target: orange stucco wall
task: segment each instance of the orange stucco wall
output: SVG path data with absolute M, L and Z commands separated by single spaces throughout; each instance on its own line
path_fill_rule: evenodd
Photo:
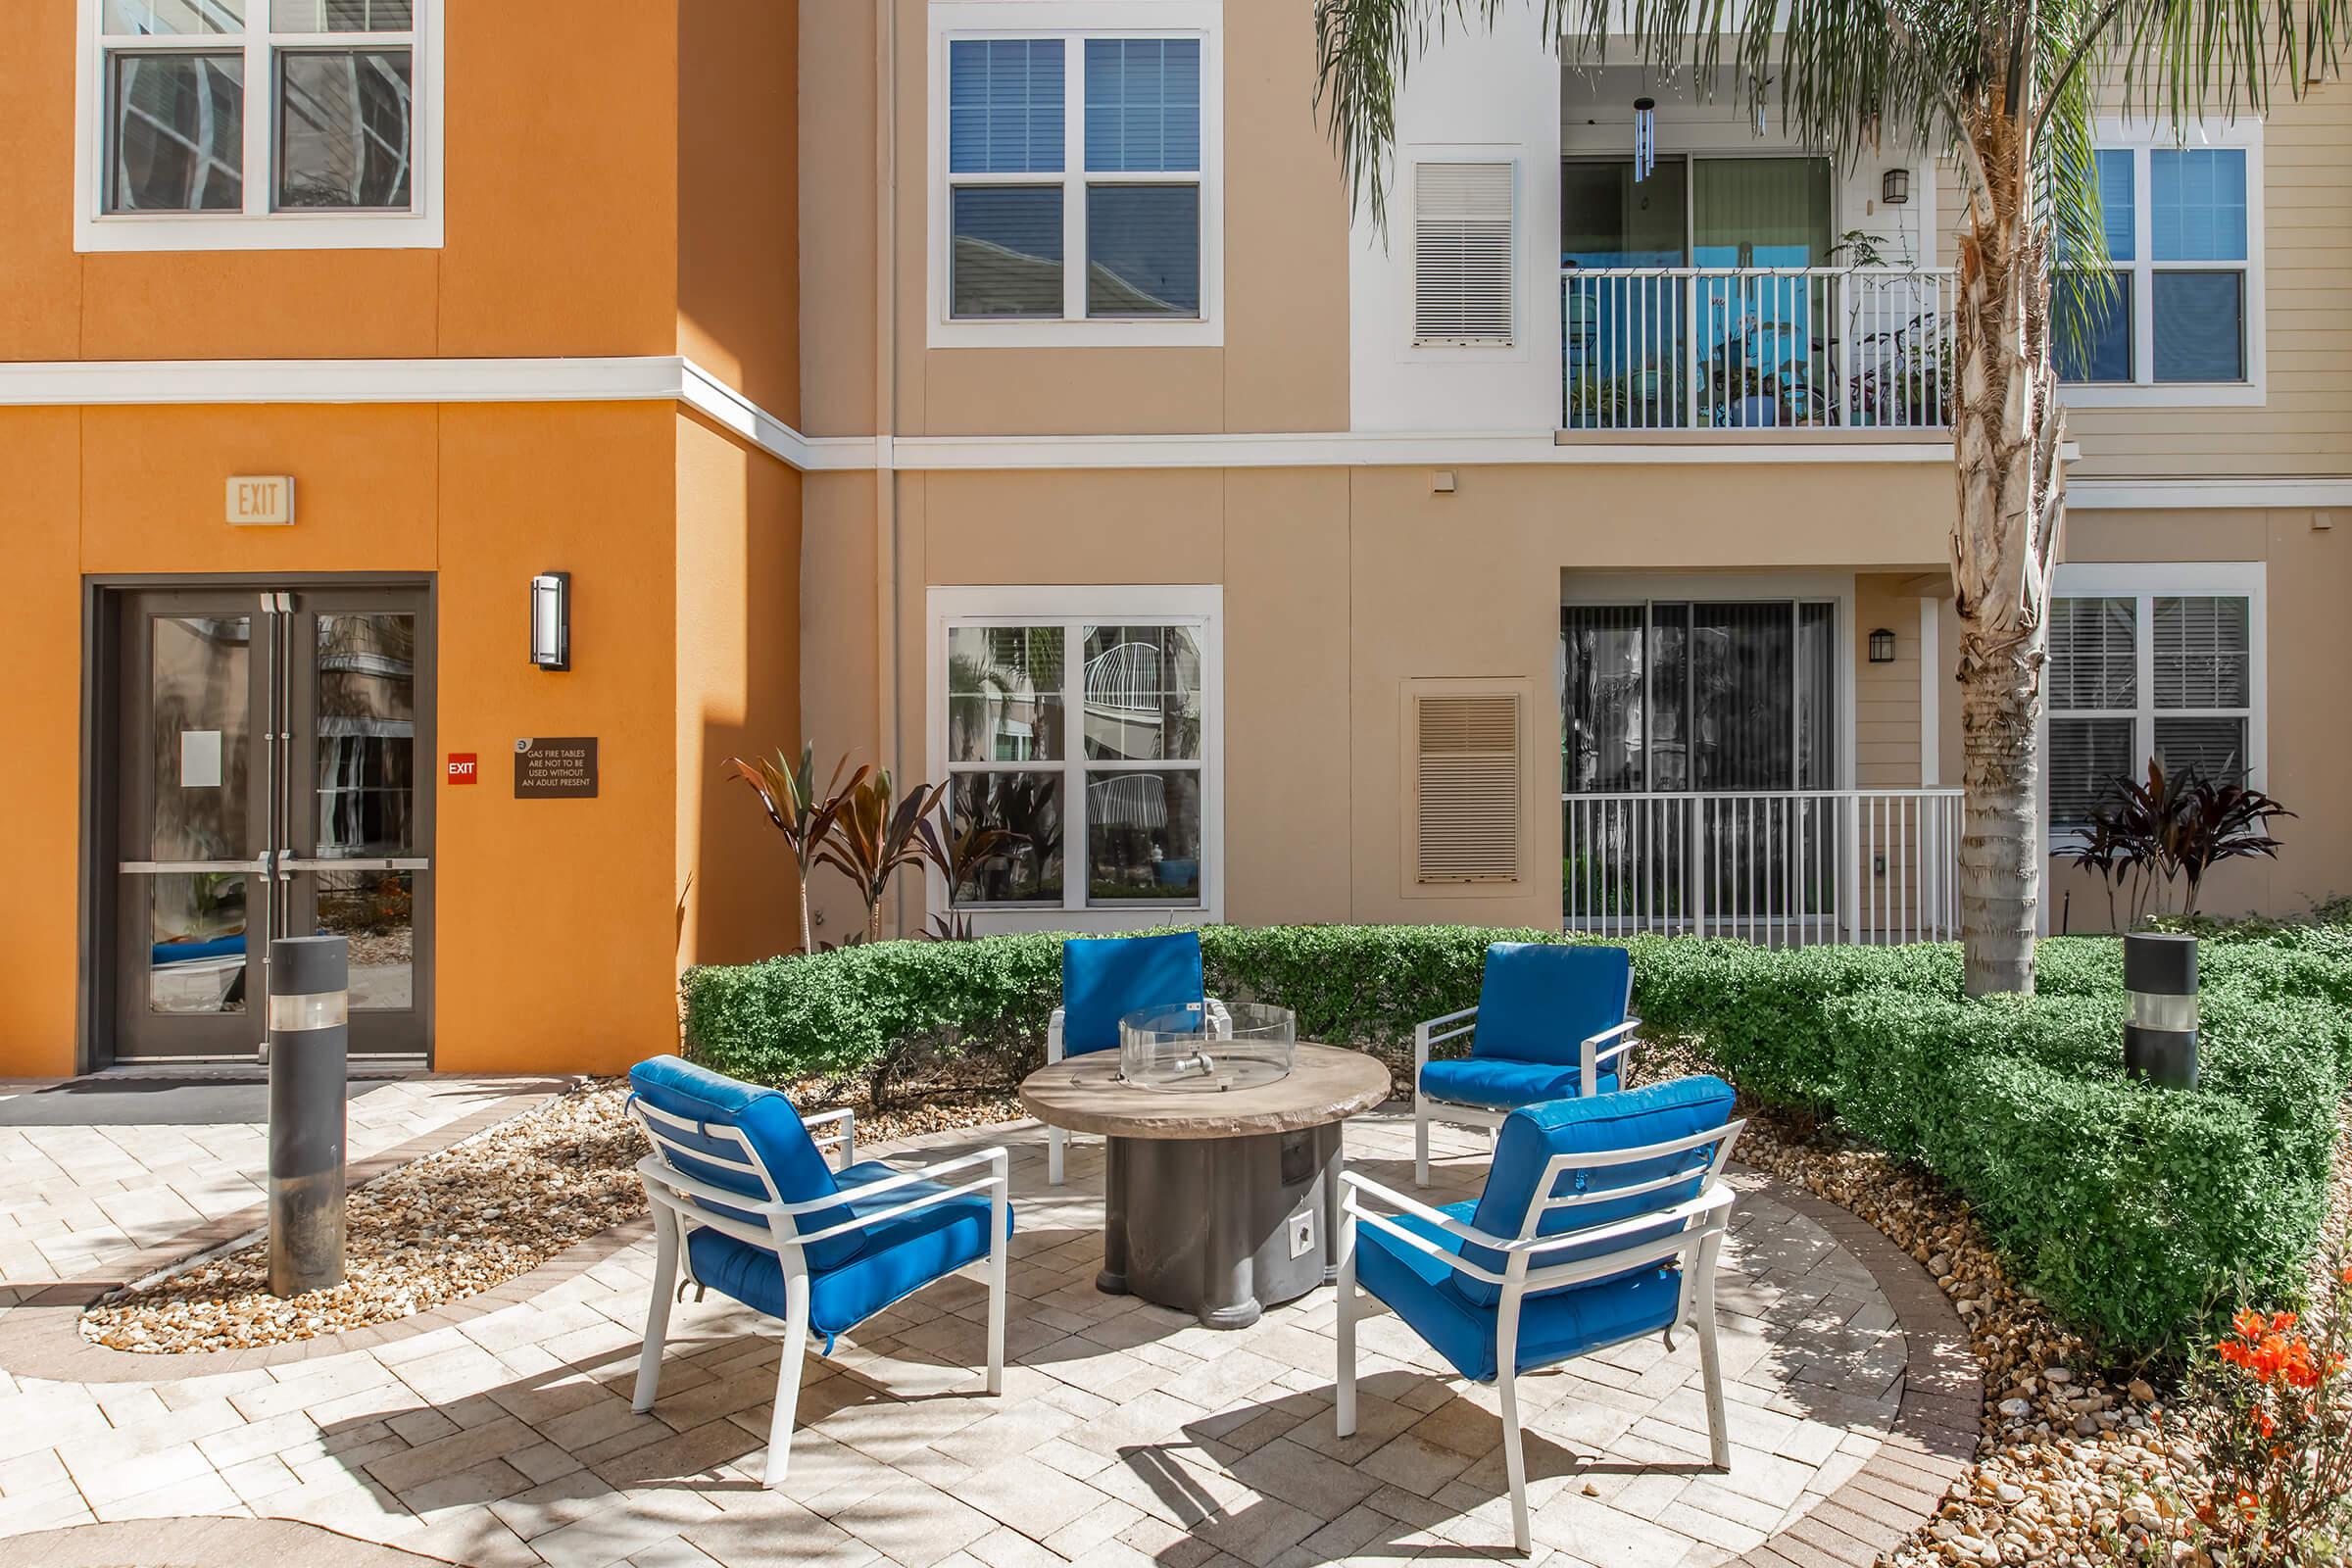
M 437 799 L 434 1061 L 443 1070 L 613 1069 L 673 1044 L 679 963 L 775 951 L 788 893 L 753 802 L 719 793 L 715 762 L 733 752 L 786 744 L 797 731 L 799 479 L 781 465 L 663 404 L 0 411 L 0 469 L 12 476 L 7 528 L 23 641 L 11 665 L 10 729 L 43 742 L 0 749 L 0 856 L 11 868 L 11 896 L 0 904 L 0 1076 L 72 1072 L 76 1060 L 81 600 L 83 574 L 430 572 L 437 593 L 438 746 L 481 757 L 481 784 L 451 791 L 428 759 Z M 595 800 L 515 801 L 503 760 L 518 736 L 599 736 L 601 791 Z M 525 583 L 553 567 L 572 571 L 573 669 L 558 675 L 526 663 Z M 232 529 L 222 519 L 223 476 L 254 471 L 295 475 L 298 523 L 291 528 Z
M 593 25 L 549 28 L 538 7 L 498 4 L 453 4 L 447 17 L 447 229 L 441 250 L 335 251 L 78 255 L 72 249 L 74 8 L 67 3 L 11 6 L 9 45 L 0 53 L 0 360 L 660 354 L 673 352 L 677 336 L 679 19 L 675 0 L 597 7 Z

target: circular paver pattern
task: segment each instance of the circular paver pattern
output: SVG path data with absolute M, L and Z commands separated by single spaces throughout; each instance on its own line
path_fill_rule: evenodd
M 1359 1432 L 1338 1439 L 1331 1414 L 1336 1298 L 1323 1289 L 1228 1334 L 1091 1286 L 1101 1253 L 1100 1144 L 1074 1143 L 1066 1187 L 1045 1186 L 1043 1128 L 1028 1124 L 935 1136 L 879 1152 L 906 1165 L 995 1143 L 1011 1147 L 1017 1211 L 1004 1396 L 979 1395 L 985 1294 L 967 1277 L 917 1292 L 807 1363 L 790 1473 L 780 1490 L 760 1485 L 777 1353 L 776 1326 L 715 1297 L 677 1307 L 656 1411 L 628 1409 L 652 1250 L 638 1236 L 600 1237 L 478 1314 L 366 1345 L 315 1341 L 302 1360 L 138 1356 L 83 1348 L 124 1367 L 117 1381 L 16 1384 L 0 1433 L 0 1536 L 123 1517 L 251 1510 L 461 1563 L 604 1563 L 693 1548 L 724 1564 L 794 1560 L 933 1568 L 959 1551 L 992 1568 L 1081 1560 L 1113 1543 L 1171 1566 L 1201 1562 L 1215 1549 L 1261 1566 L 1298 1546 L 1311 1557 L 1508 1554 L 1509 1528 L 1494 1391 L 1460 1382 L 1393 1315 L 1361 1322 Z M 1974 1450 L 1982 1392 L 1959 1321 L 1916 1265 L 1854 1216 L 1751 1173 L 1735 1173 L 1740 1196 L 1718 1285 L 1735 1458 L 1728 1474 L 1710 1469 L 1694 1344 L 1641 1341 L 1520 1381 L 1538 1560 L 1685 1568 L 1867 1562 L 1919 1525 Z M 1411 1117 L 1388 1109 L 1349 1122 L 1349 1158 L 1391 1185 L 1410 1184 Z M 1486 1139 L 1438 1128 L 1432 1201 L 1468 1196 L 1486 1174 Z M 24 1378 L 15 1361 L 21 1307 L 0 1316 L 0 1369 Z

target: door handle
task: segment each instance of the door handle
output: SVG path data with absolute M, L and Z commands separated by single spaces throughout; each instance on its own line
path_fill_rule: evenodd
M 264 856 L 251 860 L 122 860 L 118 862 L 118 871 L 126 874 L 189 874 L 269 873 L 270 858 Z
M 281 872 L 304 871 L 368 870 L 416 871 L 431 869 L 428 858 L 298 858 L 286 853 L 279 856 L 276 862 Z

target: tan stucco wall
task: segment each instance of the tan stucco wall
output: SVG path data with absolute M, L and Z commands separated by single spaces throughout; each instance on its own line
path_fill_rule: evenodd
M 1429 468 L 906 473 L 898 476 L 897 746 L 906 777 L 924 769 L 926 589 L 983 584 L 1221 584 L 1224 589 L 1227 919 L 1551 921 L 1559 916 L 1555 665 L 1563 573 L 1808 568 L 1879 574 L 1887 613 L 1916 658 L 1917 597 L 1896 598 L 1894 586 L 1935 565 L 1948 525 L 1949 482 L 1933 466 L 1592 466 L 1454 469 L 1455 494 L 1435 495 Z M 1404 885 L 1401 691 L 1408 680 L 1463 677 L 1529 683 L 1537 712 L 1526 789 L 1528 882 L 1495 890 L 1421 890 Z M 876 744 L 858 694 L 877 689 L 875 512 L 869 475 L 814 475 L 808 484 L 803 708 L 822 755 Z M 1890 710 L 1879 744 L 1904 752 L 1915 784 L 1919 750 Z M 1917 662 L 1885 700 L 1918 719 Z
M 797 6 L 772 0 L 694 0 L 678 8 L 676 174 L 677 350 L 789 424 L 800 419 L 799 201 L 799 15 Z
M 2344 779 L 2352 770 L 2352 700 L 2345 695 L 2344 672 L 2352 667 L 2352 619 L 2343 609 L 2352 591 L 2352 519 L 2342 514 L 2294 511 L 2077 512 L 2068 518 L 2067 559 L 2077 562 L 2262 561 L 2266 565 L 2267 760 L 2260 787 L 2299 814 L 2273 829 L 2284 846 L 2277 859 L 2257 858 L 2224 865 L 2208 881 L 2201 905 L 2205 912 L 2294 912 L 2316 899 L 2352 891 L 2352 815 L 2343 810 Z M 2048 894 L 2053 931 L 2066 916 L 2069 891 L 2074 930 L 2104 926 L 2106 898 L 2095 878 L 2054 866 Z M 2314 516 L 2335 522 L 2331 528 L 2314 527 Z
M 927 347 L 928 67 L 926 0 L 896 0 L 896 254 L 889 284 L 895 295 L 896 429 L 900 434 L 1330 430 L 1348 427 L 1348 214 L 1345 182 L 1308 104 L 1314 77 L 1312 18 L 1305 8 L 1234 3 L 1224 7 L 1224 336 L 1220 347 L 935 349 Z M 812 433 L 862 433 L 874 429 L 876 255 L 876 28 L 871 11 L 831 0 L 801 0 L 805 142 L 802 153 L 807 416 Z

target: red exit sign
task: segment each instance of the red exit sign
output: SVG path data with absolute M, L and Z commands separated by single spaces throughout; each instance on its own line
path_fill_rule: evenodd
M 448 782 L 452 786 L 470 786 L 478 783 L 477 754 L 452 754 L 448 755 L 446 773 Z

